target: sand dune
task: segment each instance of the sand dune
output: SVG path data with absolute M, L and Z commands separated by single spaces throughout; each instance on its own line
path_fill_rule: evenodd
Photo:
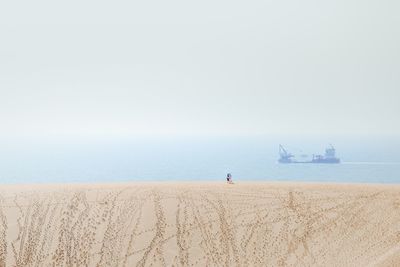
M 253 183 L 229 185 L 215 183 L 149 184 L 8 186 L 0 186 L 0 266 L 400 266 L 400 186 L 273 183 Z

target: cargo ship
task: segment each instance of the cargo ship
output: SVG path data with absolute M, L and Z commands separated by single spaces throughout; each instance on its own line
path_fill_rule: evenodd
M 279 145 L 279 153 L 280 157 L 278 161 L 280 163 L 286 164 L 295 163 L 305 163 L 326 164 L 336 164 L 340 163 L 340 159 L 336 157 L 336 151 L 335 149 L 331 144 L 330 147 L 326 148 L 325 153 L 324 155 L 313 155 L 311 160 L 300 161 L 295 159 L 295 156 L 287 151 L 282 145 Z

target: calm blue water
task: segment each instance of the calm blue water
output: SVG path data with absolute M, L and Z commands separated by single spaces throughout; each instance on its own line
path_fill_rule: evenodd
M 223 181 L 227 172 L 231 172 L 235 181 L 309 181 L 391 183 L 400 183 L 400 138 L 388 137 L 317 138 L 307 137 L 299 138 L 287 137 L 281 138 L 273 137 L 232 138 L 167 138 L 161 139 L 149 138 L 115 140 L 21 141 L 0 145 L 0 183 L 38 183 L 83 182 L 154 181 L 179 181 L 202 180 Z M 322 153 L 327 144 L 332 143 L 336 146 L 338 156 L 342 159 L 343 163 L 338 165 L 297 164 L 293 165 L 277 165 L 279 142 L 283 144 L 293 153 L 304 154 Z

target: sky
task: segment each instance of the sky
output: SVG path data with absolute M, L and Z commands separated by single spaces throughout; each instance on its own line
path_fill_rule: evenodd
M 320 134 L 389 134 L 400 135 L 400 15 L 400 2 L 393 0 L 370 1 L 366 0 L 307 1 L 218 1 L 40 1 L 1 1 L 0 6 L 0 136 L 48 136 L 55 135 L 78 136 L 181 135 Z

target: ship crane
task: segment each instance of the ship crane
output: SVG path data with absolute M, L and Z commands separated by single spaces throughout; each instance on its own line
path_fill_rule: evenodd
M 290 159 L 294 157 L 294 155 L 292 154 L 287 152 L 284 147 L 280 144 L 279 147 L 279 151 L 280 157 L 279 162 L 282 163 L 288 163 L 292 162 L 292 159 Z

